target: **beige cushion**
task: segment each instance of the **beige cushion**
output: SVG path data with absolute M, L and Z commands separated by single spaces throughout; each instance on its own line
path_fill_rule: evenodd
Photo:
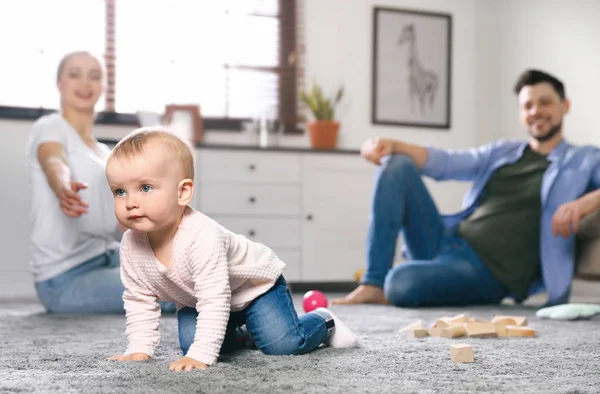
M 577 260 L 576 277 L 585 277 L 591 279 L 600 279 L 600 210 L 585 217 L 581 222 L 577 238 Z

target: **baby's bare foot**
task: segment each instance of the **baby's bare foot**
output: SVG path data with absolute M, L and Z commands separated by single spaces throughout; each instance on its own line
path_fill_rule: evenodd
M 344 297 L 342 298 L 332 300 L 332 304 L 388 304 L 388 301 L 385 299 L 383 291 L 380 287 L 369 285 L 361 285 L 353 291 Z

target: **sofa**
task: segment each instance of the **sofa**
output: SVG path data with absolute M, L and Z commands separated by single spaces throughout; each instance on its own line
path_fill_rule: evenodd
M 576 261 L 576 267 L 575 278 L 587 280 L 600 280 L 600 210 L 587 216 L 581 221 L 579 231 L 577 236 Z

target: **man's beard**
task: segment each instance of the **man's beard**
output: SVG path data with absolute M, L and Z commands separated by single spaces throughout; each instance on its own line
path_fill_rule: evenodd
M 541 142 L 545 142 L 551 139 L 562 130 L 562 121 L 559 122 L 559 123 L 551 127 L 549 131 L 544 135 L 538 135 L 540 136 L 533 135 L 533 134 L 530 130 L 530 135 L 538 141 Z

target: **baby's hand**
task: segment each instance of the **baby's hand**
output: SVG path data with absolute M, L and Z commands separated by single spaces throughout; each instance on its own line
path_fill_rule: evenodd
M 121 355 L 119 355 L 113 356 L 108 359 L 110 360 L 123 361 L 146 361 L 150 359 L 149 355 L 145 353 L 133 353 L 125 356 Z
M 195 368 L 203 370 L 207 369 L 208 367 L 207 365 L 192 358 L 184 357 L 170 364 L 169 370 L 174 371 L 183 371 L 181 370 L 190 371 Z

